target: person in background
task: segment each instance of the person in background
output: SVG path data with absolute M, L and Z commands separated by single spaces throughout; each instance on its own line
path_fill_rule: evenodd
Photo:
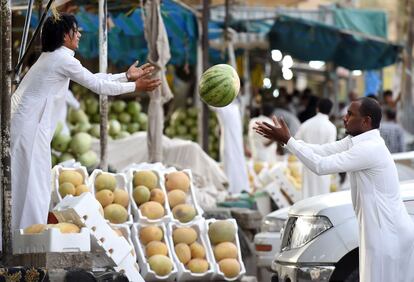
M 295 136 L 296 139 L 312 144 L 324 144 L 336 141 L 337 133 L 336 126 L 328 118 L 333 106 L 332 100 L 325 98 L 321 98 L 318 103 L 317 108 L 317 114 L 303 123 L 299 128 Z M 330 175 L 319 176 L 314 173 L 303 165 L 302 176 L 302 195 L 303 199 L 321 194 L 328 193 L 330 192 L 330 184 L 331 182 Z
M 405 150 L 404 135 L 404 131 L 400 124 L 396 123 L 396 112 L 390 108 L 385 109 L 386 120 L 381 123 L 379 128 L 381 136 L 384 140 L 386 145 L 391 153 L 395 153 L 404 152 Z
M 272 142 L 255 133 L 253 128 L 257 121 L 265 122 L 272 122 L 271 118 L 273 111 L 273 106 L 269 103 L 262 103 L 261 114 L 258 116 L 250 120 L 248 130 L 248 139 L 250 147 L 252 159 L 255 161 L 275 163 L 276 159 L 276 154 L 275 156 L 276 148 L 276 143 Z
M 309 144 L 291 137 L 288 127 L 282 119 L 273 117 L 273 124 L 258 123 L 255 128 L 257 133 L 271 140 L 285 144 L 288 150 L 295 155 L 310 169 L 318 175 L 323 175 L 341 172 L 348 172 L 350 176 L 351 192 L 352 201 L 359 227 L 359 281 L 364 282 L 410 282 L 414 280 L 414 224 L 401 198 L 399 179 L 395 163 L 378 130 L 382 116 L 380 104 L 374 99 L 364 97 L 351 103 L 343 120 L 348 136 L 336 142 L 321 145 Z
M 239 100 L 234 98 L 234 101 L 228 105 L 221 108 L 211 107 L 212 110 L 216 112 L 220 126 L 221 135 L 220 146 L 220 158 L 223 162 L 224 171 L 228 178 L 229 183 L 228 192 L 231 194 L 237 194 L 243 191 L 249 192 L 249 181 L 245 156 L 244 149 L 243 134 L 243 130 L 240 107 Z
M 402 95 L 398 95 L 398 96 L 395 100 L 394 97 L 393 92 L 390 90 L 385 90 L 383 93 L 383 106 L 387 108 L 391 108 L 392 110 L 396 110 L 398 101 L 400 100 L 401 96 Z
M 138 91 L 151 91 L 157 88 L 162 83 L 157 79 L 149 78 L 155 67 L 148 65 L 138 68 L 134 64 L 124 73 L 114 75 L 105 73 L 93 74 L 85 68 L 74 56 L 81 36 L 76 18 L 72 15 L 66 14 L 60 14 L 47 17 L 41 32 L 42 52 L 40 56 L 26 74 L 11 98 L 11 143 L 12 213 L 12 230 L 24 228 L 34 224 L 46 224 L 51 194 L 51 151 L 50 144 L 58 121 L 59 113 L 65 108 L 70 79 L 100 95 L 116 95 Z
M 273 111 L 273 114 L 278 116 L 282 116 L 285 120 L 288 125 L 290 131 L 294 134 L 296 133 L 301 124 L 301 123 L 297 117 L 291 112 L 289 110 L 288 102 L 285 96 L 281 95 L 279 95 L 279 96 L 275 101 L 275 107 Z
M 316 110 L 318 99 L 312 92 L 310 88 L 306 88 L 303 92 L 301 96 L 301 104 L 303 108 L 304 106 L 304 110 L 300 111 L 298 115 L 298 118 L 301 123 L 316 115 Z

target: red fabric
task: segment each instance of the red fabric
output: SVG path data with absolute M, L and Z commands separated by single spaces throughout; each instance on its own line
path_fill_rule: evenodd
M 56 217 L 55 217 L 53 213 L 49 212 L 48 214 L 48 218 L 47 223 L 50 224 L 54 224 L 58 223 L 58 221 Z

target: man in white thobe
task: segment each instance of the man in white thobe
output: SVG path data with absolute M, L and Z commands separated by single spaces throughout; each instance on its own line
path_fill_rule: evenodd
M 336 127 L 329 119 L 329 114 L 331 111 L 333 104 L 328 98 L 322 98 L 318 101 L 317 110 L 317 114 L 313 117 L 305 121 L 299 128 L 295 136 L 295 139 L 301 140 L 307 143 L 314 144 L 324 144 L 336 141 L 337 133 Z M 331 176 L 327 175 L 318 176 L 305 166 L 302 166 L 302 197 L 303 199 L 330 192 Z
M 69 81 L 73 80 L 96 93 L 104 95 L 115 95 L 132 92 L 136 90 L 145 91 L 153 90 L 160 85 L 159 80 L 146 78 L 151 74 L 152 67 L 140 68 L 133 66 L 125 73 L 112 75 L 108 74 L 93 74 L 83 67 L 79 61 L 74 57 L 74 51 L 78 46 L 80 35 L 75 17 L 67 14 L 63 14 L 58 18 L 50 17 L 46 20 L 42 30 L 42 53 L 37 61 L 30 69 L 23 79 L 12 97 L 11 136 L 12 205 L 12 229 L 23 228 L 36 223 L 46 224 L 49 206 L 51 189 L 51 153 L 50 144 L 62 107 L 66 107 L 65 102 L 68 91 Z
M 359 225 L 359 261 L 360 281 L 365 282 L 414 281 L 414 224 L 409 216 L 400 196 L 399 183 L 396 167 L 390 153 L 381 137 L 378 129 L 381 121 L 381 108 L 377 101 L 371 98 L 365 97 L 351 103 L 346 115 L 343 119 L 348 136 L 339 141 L 323 145 L 308 144 L 292 138 L 286 125 L 282 119 L 273 118 L 274 124 L 257 124 L 256 131 L 264 137 L 286 144 L 287 149 L 297 156 L 306 166 L 319 175 L 343 172 L 348 172 L 350 176 L 352 201 Z
M 269 142 L 269 140 L 255 133 L 253 128 L 257 121 L 264 122 L 272 123 L 271 116 L 273 111 L 273 107 L 268 103 L 263 102 L 261 109 L 261 115 L 257 117 L 251 119 L 249 123 L 248 134 L 248 138 L 253 161 L 275 163 L 277 160 L 276 156 L 276 152 L 277 144 L 273 142 Z
M 243 137 L 243 132 L 241 116 L 238 100 L 236 99 L 230 104 L 221 108 L 212 108 L 217 114 L 221 130 L 220 151 L 220 155 L 223 162 L 224 170 L 229 182 L 228 192 L 232 194 L 237 194 L 243 191 L 249 191 L 249 182 L 246 162 L 244 154 Z

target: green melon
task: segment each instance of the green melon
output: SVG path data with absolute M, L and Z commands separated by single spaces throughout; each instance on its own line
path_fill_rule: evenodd
M 240 87 L 240 80 L 237 73 L 235 69 L 229 65 L 225 64 L 219 64 L 210 68 L 204 72 L 201 78 L 199 86 L 199 92 L 200 96 L 203 101 L 211 106 L 218 107 L 222 107 L 226 106 L 232 102 L 238 94 Z

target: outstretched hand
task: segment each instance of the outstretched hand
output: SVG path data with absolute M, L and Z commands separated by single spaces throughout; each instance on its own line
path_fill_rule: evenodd
M 283 118 L 278 118 L 275 116 L 272 117 L 273 125 L 266 122 L 256 122 L 256 124 L 253 128 L 256 132 L 257 133 L 266 138 L 280 143 L 286 144 L 290 138 L 291 136 L 290 132 Z
M 139 78 L 135 81 L 136 89 L 136 90 L 141 91 L 149 92 L 154 90 L 161 85 L 161 81 L 160 79 L 156 79 L 146 78 L 145 76 L 140 78 Z
M 154 73 L 155 69 L 156 68 L 152 65 L 148 63 L 145 64 L 137 68 L 138 62 L 137 60 L 133 65 L 131 65 L 127 72 L 127 77 L 129 81 L 136 81 L 136 80 L 144 77 L 148 77 Z

